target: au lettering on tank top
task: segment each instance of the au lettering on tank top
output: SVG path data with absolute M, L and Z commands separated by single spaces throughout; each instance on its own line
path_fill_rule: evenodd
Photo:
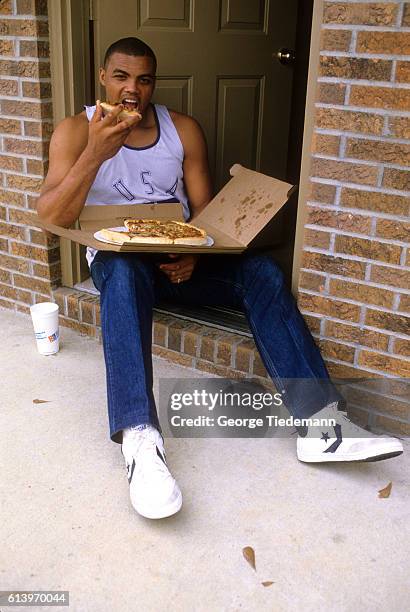
M 153 105 L 154 115 L 157 127 L 157 140 L 149 146 L 141 147 L 132 147 L 124 144 L 116 155 L 102 163 L 87 196 L 85 205 L 139 204 L 157 202 L 182 202 L 185 221 L 190 217 L 190 210 L 183 180 L 183 171 L 182 167 L 184 156 L 183 147 L 175 126 L 166 107 L 162 105 Z M 92 263 L 96 250 L 88 247 L 86 256 L 88 264 Z M 92 119 L 96 106 L 85 107 L 88 120 Z

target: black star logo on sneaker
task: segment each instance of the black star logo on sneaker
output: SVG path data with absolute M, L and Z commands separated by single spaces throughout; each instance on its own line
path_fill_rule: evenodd
M 327 444 L 328 438 L 329 440 L 329 436 L 328 432 L 322 432 L 322 434 L 321 439 L 325 441 Z

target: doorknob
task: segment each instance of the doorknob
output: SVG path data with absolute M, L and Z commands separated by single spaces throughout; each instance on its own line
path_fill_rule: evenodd
M 280 63 L 286 65 L 290 65 L 294 63 L 295 61 L 295 54 L 294 50 L 286 48 L 282 48 L 278 50 L 276 54 L 273 54 Z

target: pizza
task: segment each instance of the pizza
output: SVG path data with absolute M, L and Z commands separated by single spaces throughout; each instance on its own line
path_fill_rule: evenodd
M 205 231 L 188 223 L 169 220 L 151 219 L 134 219 L 128 218 L 124 220 L 124 224 L 126 231 L 117 231 L 113 229 L 104 229 L 100 231 L 100 235 L 106 239 L 121 244 L 128 242 L 134 244 L 193 245 L 203 245 L 207 243 L 207 235 Z
M 125 108 L 119 113 L 118 118 L 121 120 L 138 116 L 142 120 L 142 116 L 138 109 L 138 104 L 131 104 L 132 100 L 126 100 L 122 103 Z M 114 110 L 116 106 L 120 104 L 119 102 L 112 104 L 105 102 L 100 102 L 101 107 L 103 110 L 103 114 L 105 115 Z

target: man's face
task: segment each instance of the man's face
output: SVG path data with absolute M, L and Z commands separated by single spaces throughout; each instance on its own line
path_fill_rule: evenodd
M 132 56 L 120 53 L 115 53 L 111 55 L 105 68 L 100 68 L 100 83 L 106 88 L 106 98 L 109 103 L 123 103 L 130 109 L 137 109 L 143 114 L 149 104 L 153 94 L 155 86 L 155 75 L 152 58 L 143 56 Z

